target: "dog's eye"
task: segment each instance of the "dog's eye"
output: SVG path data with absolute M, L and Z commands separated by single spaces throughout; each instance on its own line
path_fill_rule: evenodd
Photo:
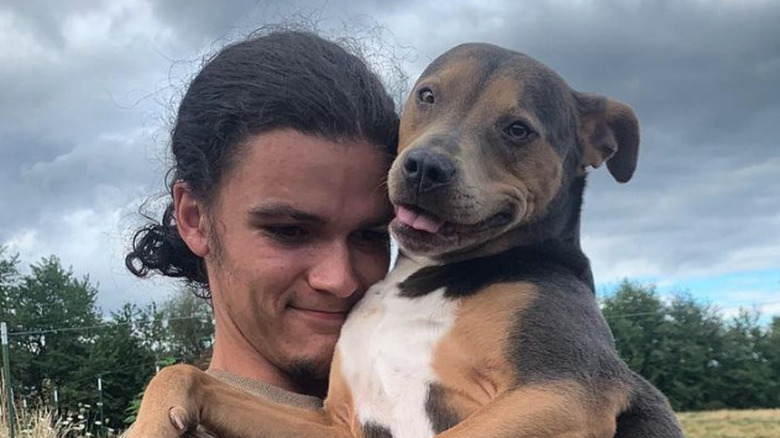
M 515 140 L 526 140 L 535 133 L 524 122 L 516 121 L 506 127 L 505 132 L 508 136 Z
M 418 92 L 418 100 L 423 103 L 429 104 L 433 104 L 435 101 L 434 93 L 431 89 L 427 87 L 422 87 Z

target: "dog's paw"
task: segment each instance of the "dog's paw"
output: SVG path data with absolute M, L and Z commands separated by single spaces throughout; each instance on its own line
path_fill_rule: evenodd
M 192 417 L 183 407 L 175 406 L 169 409 L 167 417 L 163 415 L 156 416 L 156 418 L 140 417 L 121 438 L 175 438 L 184 436 L 186 432 L 193 430 L 197 425 Z
M 172 424 L 177 430 L 180 435 L 186 432 L 186 431 L 194 429 L 197 426 L 193 420 L 193 419 L 183 407 L 179 406 L 173 406 L 169 411 L 169 417 Z

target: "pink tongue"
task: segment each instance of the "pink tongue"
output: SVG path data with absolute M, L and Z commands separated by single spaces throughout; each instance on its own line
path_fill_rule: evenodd
M 398 207 L 396 214 L 399 221 L 404 224 L 412 228 L 434 234 L 437 233 L 443 224 L 443 221 L 431 217 L 424 214 L 415 212 L 405 207 Z

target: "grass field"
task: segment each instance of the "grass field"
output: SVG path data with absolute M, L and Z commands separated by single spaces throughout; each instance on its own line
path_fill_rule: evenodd
M 678 414 L 683 427 L 687 438 L 780 438 L 780 408 L 772 410 L 748 410 L 742 411 L 728 410 L 705 412 L 694 412 Z

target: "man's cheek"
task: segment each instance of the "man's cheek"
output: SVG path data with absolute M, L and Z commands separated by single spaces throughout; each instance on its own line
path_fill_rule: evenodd
M 368 274 L 363 278 L 366 278 L 365 285 L 366 288 L 383 279 L 386 275 L 388 271 L 390 260 L 389 252 L 386 254 L 378 254 L 371 257 L 366 257 L 364 260 L 363 272 Z

